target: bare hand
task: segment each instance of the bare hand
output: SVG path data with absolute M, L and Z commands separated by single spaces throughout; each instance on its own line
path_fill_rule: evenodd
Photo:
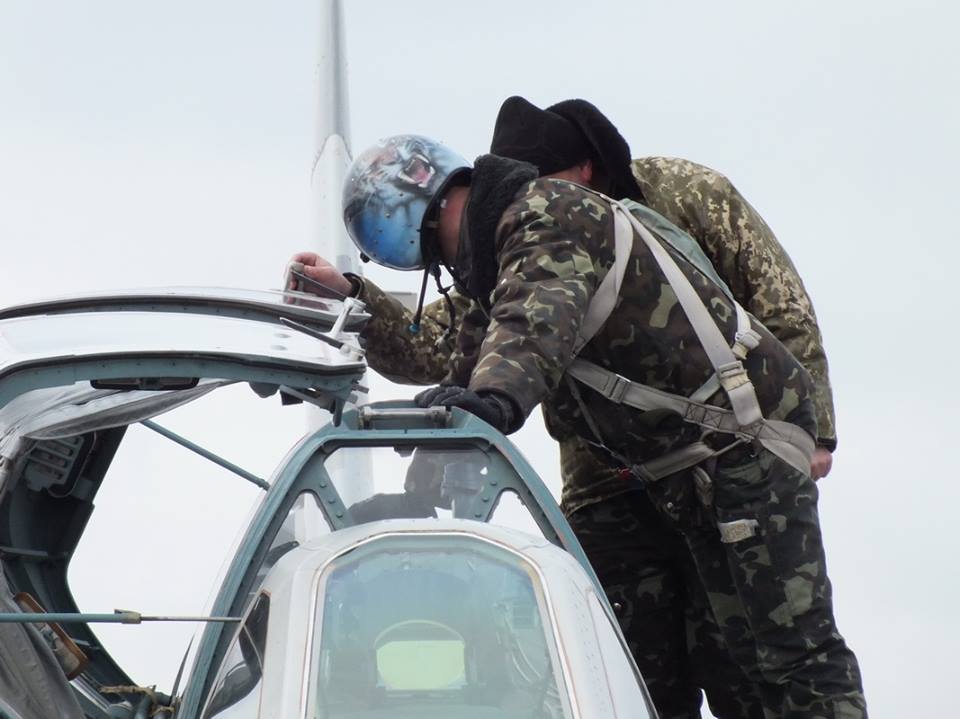
M 353 291 L 353 286 L 347 278 L 329 262 L 315 253 L 309 252 L 302 252 L 294 255 L 289 262 L 288 266 L 295 263 L 302 263 L 302 273 L 311 279 L 344 295 L 350 295 Z M 319 294 L 319 289 L 308 283 L 299 283 L 304 286 L 297 286 L 295 279 L 289 280 L 286 289 L 297 290 L 314 294 Z
M 817 447 L 811 459 L 811 478 L 816 481 L 826 476 L 831 471 L 832 465 L 832 455 L 830 451 L 823 447 Z

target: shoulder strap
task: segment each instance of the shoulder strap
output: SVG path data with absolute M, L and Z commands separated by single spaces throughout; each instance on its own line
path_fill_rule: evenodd
M 640 236 L 659 265 L 682 307 L 714 369 L 721 385 L 728 397 L 735 415 L 742 426 L 748 426 L 763 418 L 754 388 L 741 361 L 736 357 L 713 318 L 687 277 L 680 269 L 673 258 L 648 230 L 623 207 L 617 203 L 614 209 L 628 216 L 634 229 Z
M 606 322 L 616 305 L 621 289 L 623 279 L 633 247 L 634 235 L 627 213 L 614 211 L 615 247 L 615 262 L 599 285 L 583 318 L 577 340 L 574 346 L 574 357 L 578 354 Z
M 594 193 L 609 203 L 614 216 L 615 244 L 615 262 L 599 286 L 585 314 L 574 349 L 575 357 L 605 323 L 615 307 L 634 242 L 635 233 L 639 235 L 662 270 L 710 361 L 715 371 L 717 380 L 727 395 L 738 422 L 745 427 L 763 419 L 754 388 L 740 360 L 729 346 L 710 313 L 686 276 L 669 253 L 647 228 L 620 203 L 599 193 Z M 745 319 L 745 312 L 737 306 L 738 318 L 738 344 L 744 334 L 743 322 L 749 332 L 749 318 Z
M 741 361 L 759 342 L 759 335 L 753 330 L 748 313 L 734 300 L 737 317 L 737 330 L 733 348 L 729 346 L 704 303 L 672 257 L 648 229 L 621 204 L 599 193 L 593 192 L 611 204 L 615 225 L 615 262 L 599 286 L 584 317 L 575 347 L 574 359 L 567 372 L 572 391 L 600 446 L 611 452 L 620 462 L 625 460 L 605 446 L 571 378 L 588 386 L 613 402 L 644 410 L 667 408 L 709 431 L 729 432 L 742 440 L 754 440 L 799 471 L 808 475 L 814 444 L 812 437 L 799 427 L 790 423 L 764 419 L 754 390 Z M 605 323 L 615 307 L 634 242 L 635 234 L 639 234 L 664 273 L 715 370 L 714 376 L 689 398 L 642 385 L 576 356 Z M 632 468 L 649 481 L 702 461 L 700 447 L 690 447 Z M 706 404 L 706 400 L 722 387 L 730 400 L 732 411 Z
M 651 230 L 658 239 L 666 243 L 718 286 L 729 299 L 733 300 L 733 294 L 726 282 L 722 279 L 699 241 L 688 232 L 682 229 L 648 206 L 625 197 L 619 201 L 631 214 L 639 218 L 647 228 Z

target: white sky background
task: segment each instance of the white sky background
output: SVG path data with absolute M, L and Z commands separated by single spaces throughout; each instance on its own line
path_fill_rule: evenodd
M 825 336 L 838 410 L 840 443 L 833 473 L 821 485 L 821 511 L 840 627 L 861 658 L 872 717 L 935 716 L 954 704 L 955 643 L 958 639 L 955 515 L 960 501 L 952 432 L 957 404 L 955 306 L 958 227 L 955 215 L 960 117 L 960 64 L 955 38 L 960 12 L 947 2 L 675 3 L 538 1 L 465 3 L 346 0 L 353 148 L 359 150 L 384 135 L 410 131 L 435 136 L 470 158 L 486 150 L 499 102 L 520 93 L 541 106 L 569 97 L 586 97 L 610 115 L 638 155 L 681 155 L 725 172 L 767 219 L 793 258 L 814 300 Z M 0 1 L 0 304 L 107 287 L 185 284 L 274 287 L 289 254 L 310 247 L 313 90 L 317 9 L 313 0 L 136 3 Z M 71 572 L 81 607 L 95 612 L 126 605 L 149 613 L 199 612 L 212 588 L 212 578 L 258 491 L 134 428 Z M 304 429 L 303 413 L 251 401 L 236 391 L 222 400 L 182 410 L 166 422 L 265 476 Z M 100 633 L 138 681 L 168 686 L 190 631 L 184 628 L 113 627 Z M 537 420 L 518 434 L 520 446 L 556 487 L 556 450 Z M 416 277 L 375 269 L 369 274 L 389 288 L 415 290 Z M 377 398 L 407 394 L 375 380 Z M 254 412 L 236 419 L 241 402 Z

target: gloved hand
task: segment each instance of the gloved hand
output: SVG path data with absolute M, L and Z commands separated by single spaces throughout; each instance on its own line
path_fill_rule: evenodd
M 424 390 L 415 395 L 414 400 L 415 404 L 421 408 L 425 408 L 435 405 L 434 400 L 443 393 L 452 388 L 450 385 L 439 385 Z M 460 389 L 455 387 L 453 389 Z
M 514 424 L 517 412 L 512 402 L 501 394 L 494 392 L 483 392 L 479 394 L 465 388 L 454 386 L 438 386 L 424 391 L 417 395 L 415 401 L 419 407 L 434 406 L 458 407 L 469 412 L 505 434 L 518 429 Z

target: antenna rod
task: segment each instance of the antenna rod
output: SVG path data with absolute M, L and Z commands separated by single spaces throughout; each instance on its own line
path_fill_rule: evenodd
M 55 623 L 59 624 L 72 623 L 104 623 L 137 624 L 144 622 L 238 622 L 242 618 L 236 617 L 202 616 L 147 616 L 131 610 L 117 610 L 112 613 L 0 613 L 0 623 Z
M 217 455 L 212 452 L 151 420 L 142 420 L 140 424 L 195 453 L 254 484 L 265 491 L 270 489 L 269 483 L 235 464 Z

